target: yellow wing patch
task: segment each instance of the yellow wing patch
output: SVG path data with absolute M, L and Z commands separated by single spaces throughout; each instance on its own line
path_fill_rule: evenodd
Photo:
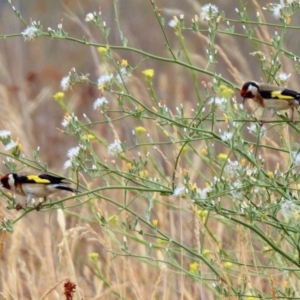
M 28 180 L 32 180 L 36 182 L 36 183 L 47 184 L 51 183 L 49 180 L 40 178 L 38 175 L 29 175 L 27 176 Z
M 283 100 L 293 100 L 294 98 L 294 97 L 287 95 L 283 95 L 282 96 L 281 91 L 272 91 L 271 93 L 271 97 L 274 98 L 282 99 Z

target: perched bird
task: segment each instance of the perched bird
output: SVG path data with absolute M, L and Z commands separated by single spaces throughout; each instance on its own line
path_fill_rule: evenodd
M 64 190 L 69 191 L 75 193 L 80 193 L 76 190 L 65 185 L 68 184 L 62 181 L 66 178 L 51 175 L 49 174 L 31 175 L 13 173 L 9 173 L 1 177 L 0 180 L 3 187 L 17 194 L 27 197 L 26 204 L 30 202 L 34 198 L 44 198 L 44 202 L 46 200 L 47 196 L 60 190 Z
M 286 88 L 273 85 L 265 84 L 258 83 L 254 81 L 250 81 L 245 83 L 240 91 L 240 93 L 243 98 L 243 104 L 247 98 L 253 99 L 257 104 L 270 110 L 273 117 L 276 111 L 283 110 L 291 108 L 292 111 L 291 116 L 291 120 L 294 121 L 294 108 L 300 106 L 300 93 Z

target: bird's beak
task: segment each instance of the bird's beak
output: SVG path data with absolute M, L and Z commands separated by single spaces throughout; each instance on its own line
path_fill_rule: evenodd
M 244 106 L 246 99 L 247 101 L 246 93 L 247 95 L 247 91 L 246 90 L 242 90 L 241 89 L 240 94 L 243 98 L 243 104 Z

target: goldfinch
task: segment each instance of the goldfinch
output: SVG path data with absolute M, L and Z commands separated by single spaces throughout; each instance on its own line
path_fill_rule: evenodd
M 30 202 L 34 198 L 44 198 L 44 202 L 48 196 L 60 190 L 64 190 L 69 191 L 75 193 L 80 193 L 76 190 L 65 185 L 68 184 L 62 181 L 66 178 L 54 176 L 49 174 L 31 175 L 20 174 L 14 173 L 10 173 L 1 177 L 0 181 L 3 187 L 17 194 L 27 197 L 26 204 Z
M 279 110 L 283 110 L 291 108 L 292 111 L 291 116 L 291 120 L 294 121 L 294 108 L 300 106 L 300 93 L 286 88 L 273 85 L 265 84 L 258 83 L 254 81 L 250 81 L 245 83 L 240 91 L 240 93 L 243 98 L 243 103 L 245 103 L 245 100 L 249 98 L 253 99 L 257 104 L 270 110 L 271 110 L 272 116 L 274 116 L 275 112 Z

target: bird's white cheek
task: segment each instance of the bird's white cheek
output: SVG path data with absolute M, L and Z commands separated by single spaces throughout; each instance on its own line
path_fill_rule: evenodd
M 251 85 L 249 87 L 249 91 L 255 96 L 256 96 L 258 92 L 257 88 Z
M 11 173 L 8 177 L 8 183 L 10 187 L 11 190 L 14 191 L 15 191 L 15 181 L 12 174 Z

